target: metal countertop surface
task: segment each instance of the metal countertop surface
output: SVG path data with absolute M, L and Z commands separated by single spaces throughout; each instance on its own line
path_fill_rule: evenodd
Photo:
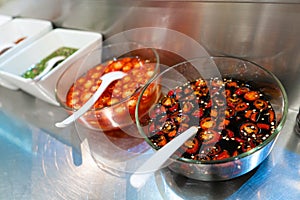
M 205 182 L 193 180 L 175 174 L 166 168 L 154 174 L 142 189 L 137 190 L 130 186 L 129 181 L 130 173 L 123 175 L 109 173 L 98 165 L 92 157 L 89 150 L 80 139 L 76 131 L 76 127 L 72 126 L 62 130 L 54 127 L 54 123 L 67 116 L 63 109 L 43 102 L 21 91 L 13 91 L 0 87 L 0 199 L 45 199 L 124 199 L 145 199 L 149 200 L 172 199 L 259 199 L 270 200 L 284 199 L 295 200 L 300 198 L 300 137 L 295 134 L 294 127 L 298 110 L 289 109 L 287 121 L 269 157 L 259 166 L 248 174 L 232 180 L 217 182 Z

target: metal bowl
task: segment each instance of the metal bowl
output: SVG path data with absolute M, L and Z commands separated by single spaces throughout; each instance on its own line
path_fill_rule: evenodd
M 155 84 L 159 85 L 161 94 L 164 97 L 170 90 L 187 82 L 196 80 L 200 77 L 207 79 L 217 76 L 221 78 L 228 77 L 244 81 L 251 81 L 268 99 L 274 110 L 276 118 L 275 128 L 270 136 L 263 142 L 252 149 L 238 155 L 218 160 L 198 160 L 188 159 L 183 157 L 176 152 L 163 167 L 167 166 L 173 171 L 190 178 L 205 181 L 218 181 L 231 179 L 242 175 L 254 169 L 269 155 L 278 136 L 286 120 L 288 109 L 287 100 L 287 96 L 284 88 L 278 79 L 268 70 L 252 62 L 238 58 L 228 57 L 208 57 L 204 58 L 199 58 L 181 63 L 164 70 L 149 83 L 144 88 L 138 101 L 137 107 L 139 106 L 143 92 L 147 91 L 148 85 Z M 151 134 L 149 130 L 150 122 L 148 121 L 150 114 L 145 115 L 141 113 L 136 108 L 136 123 L 140 133 L 145 139 L 148 144 L 155 150 L 160 149 L 147 137 Z M 156 103 L 160 102 L 159 98 Z

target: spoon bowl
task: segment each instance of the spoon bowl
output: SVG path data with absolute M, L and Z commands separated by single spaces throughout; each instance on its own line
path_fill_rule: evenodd
M 66 60 L 66 56 L 57 56 L 53 58 L 52 58 L 47 62 L 43 71 L 32 80 L 37 81 L 39 80 L 44 76 L 53 68 L 60 62 L 64 60 L 65 58 Z

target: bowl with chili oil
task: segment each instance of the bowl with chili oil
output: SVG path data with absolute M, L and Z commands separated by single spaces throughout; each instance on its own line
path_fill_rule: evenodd
M 287 113 L 287 96 L 284 88 L 278 79 L 268 70 L 250 61 L 231 57 L 212 57 L 210 58 L 199 58 L 178 64 L 164 71 L 152 80 L 161 88 L 161 98 L 149 109 L 148 113 L 139 113 L 136 108 L 136 123 L 140 133 L 154 150 L 158 150 L 191 126 L 199 127 L 197 133 L 180 147 L 169 160 L 167 165 L 171 170 L 190 178 L 205 181 L 217 181 L 231 179 L 242 175 L 254 169 L 268 156 L 285 122 Z M 143 90 L 137 104 L 137 109 L 142 98 Z M 144 91 L 148 90 L 146 84 Z

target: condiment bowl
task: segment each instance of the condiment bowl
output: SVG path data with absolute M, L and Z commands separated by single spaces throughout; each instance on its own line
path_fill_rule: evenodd
M 143 89 L 138 100 L 136 112 L 136 123 L 140 133 L 154 150 L 158 150 L 176 136 L 193 125 L 198 126 L 198 132 L 172 155 L 163 167 L 167 167 L 173 171 L 189 178 L 205 181 L 218 181 L 231 179 L 246 174 L 261 164 L 267 157 L 271 151 L 280 132 L 286 120 L 288 109 L 286 92 L 280 81 L 268 70 L 252 62 L 242 59 L 231 57 L 203 57 L 183 62 L 164 70 L 147 84 Z M 160 88 L 161 96 L 152 106 L 147 113 L 139 112 L 143 95 L 154 82 Z
M 56 99 L 65 110 L 70 114 L 79 109 L 95 92 L 101 83 L 100 78 L 102 75 L 113 71 L 122 71 L 128 74 L 125 77 L 110 84 L 91 109 L 90 109 L 75 122 L 77 122 L 91 129 L 101 131 L 107 131 L 118 130 L 126 127 L 135 124 L 134 116 L 137 99 L 141 90 L 146 83 L 150 80 L 158 73 L 159 59 L 155 50 L 150 48 L 146 48 L 136 43 L 127 42 L 129 43 L 112 44 L 96 49 L 87 55 L 80 58 L 64 71 L 57 81 L 56 90 Z M 144 92 L 144 98 L 140 101 L 143 105 L 139 108 L 142 113 L 147 111 L 152 104 L 157 98 L 157 92 L 156 87 L 152 85 L 148 93 Z

